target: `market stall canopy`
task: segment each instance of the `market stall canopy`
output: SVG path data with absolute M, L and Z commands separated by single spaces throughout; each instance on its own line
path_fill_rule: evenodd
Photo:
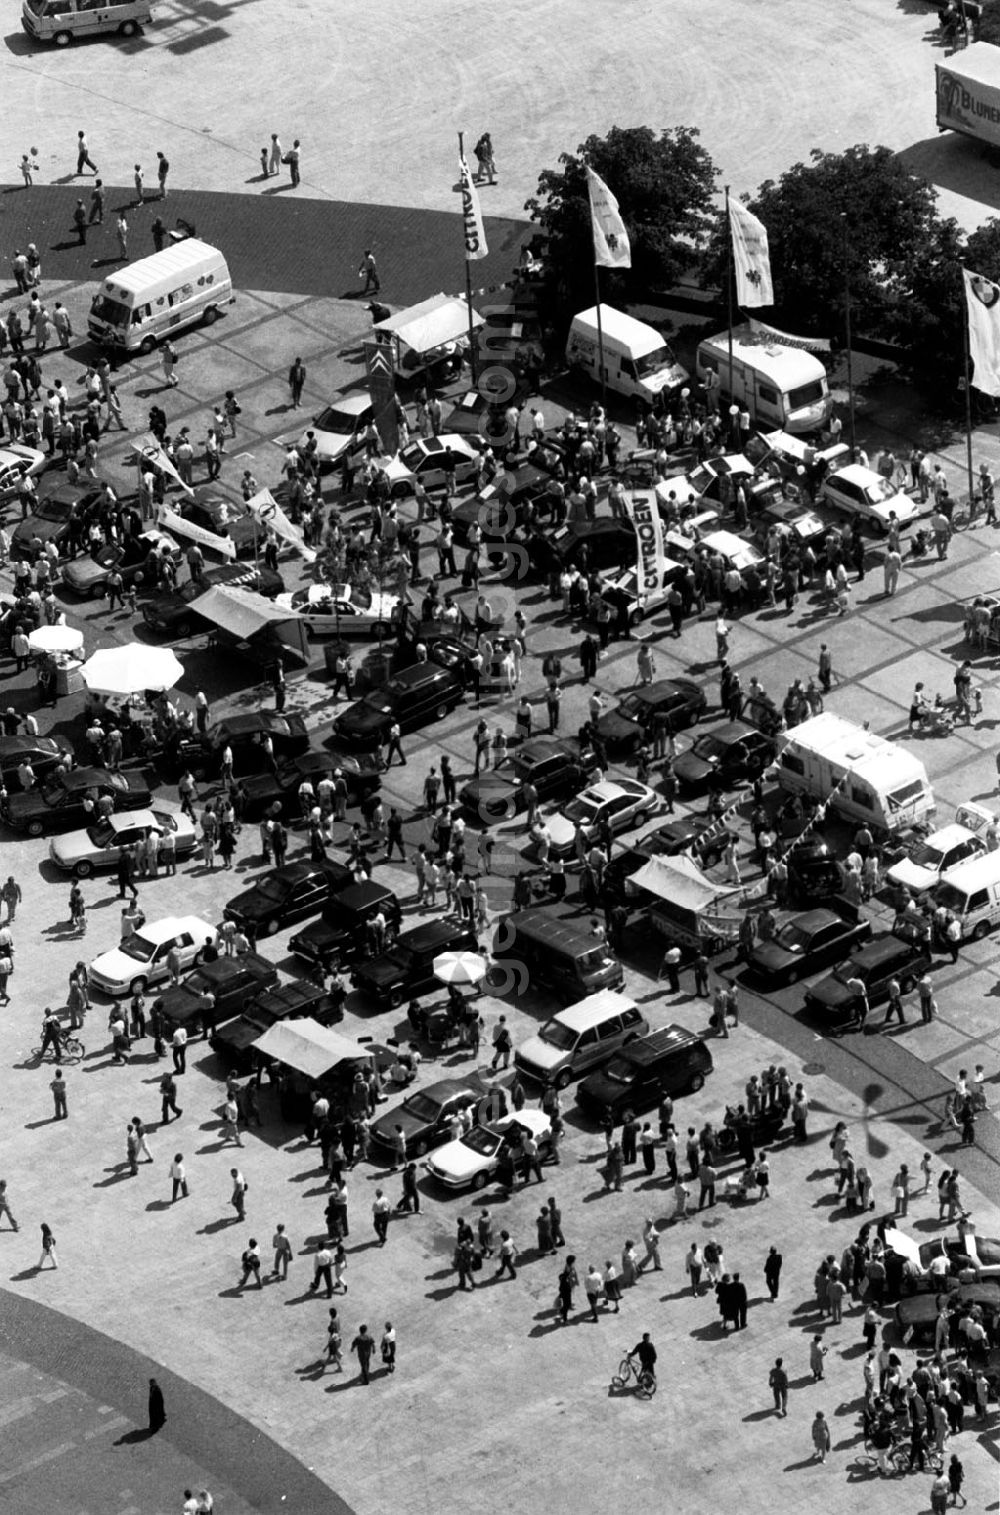
M 660 899 L 669 901 L 680 909 L 695 913 L 708 908 L 725 895 L 738 892 L 738 886 L 720 885 L 711 881 L 692 860 L 682 856 L 672 857 L 653 857 L 629 878 L 629 883 Z
M 147 646 L 137 643 L 132 643 L 116 648 L 104 649 L 94 653 L 80 669 L 86 686 L 91 692 L 112 695 L 126 695 L 147 691 L 165 691 L 173 688 L 183 676 L 183 666 L 170 649 Z
M 256 1051 L 273 1059 L 312 1079 L 318 1079 L 342 1062 L 368 1059 L 372 1054 L 369 1048 L 309 1018 L 302 1018 L 290 1023 L 279 1022 L 269 1028 L 256 1043 Z
M 287 610 L 273 604 L 256 592 L 235 586 L 219 585 L 211 588 L 192 602 L 192 608 L 237 641 L 247 642 L 256 637 L 263 643 L 280 643 L 282 648 L 293 654 L 305 666 L 309 661 L 308 629 L 305 622 L 297 617 L 289 618 Z
M 28 636 L 28 643 L 31 650 L 50 653 L 73 653 L 83 648 L 84 636 L 82 632 L 69 626 L 51 625 L 44 625 L 33 630 Z
M 373 329 L 377 333 L 387 333 L 418 353 L 425 353 L 445 344 L 468 336 L 470 325 L 469 305 L 462 299 L 441 293 L 395 314 L 376 324 Z M 473 310 L 471 323 L 474 328 L 484 325 L 483 318 Z

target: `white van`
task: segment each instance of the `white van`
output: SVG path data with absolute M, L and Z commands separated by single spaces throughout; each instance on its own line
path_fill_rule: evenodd
M 981 940 L 1000 920 L 1000 850 L 974 859 L 951 872 L 932 892 L 931 899 L 935 906 L 942 906 L 949 910 L 959 922 L 963 939 Z
M 152 0 L 22 0 L 22 28 L 34 40 L 51 41 L 60 46 L 67 46 L 73 39 L 114 32 L 126 38 L 134 36 L 140 27 L 152 19 Z
M 893 833 L 921 821 L 933 812 L 936 805 L 924 765 L 909 750 L 830 712 L 824 712 L 778 735 L 777 775 L 779 786 L 787 792 L 810 795 L 851 820 L 877 831 Z
M 521 1072 L 543 1084 L 553 1084 L 562 1090 L 573 1079 L 608 1060 L 619 1048 L 649 1031 L 649 1024 L 636 1002 L 615 991 L 604 989 L 559 1012 L 543 1025 L 537 1035 L 531 1037 L 516 1050 L 515 1066 Z
M 230 274 L 223 253 L 196 238 L 186 238 L 105 278 L 92 302 L 88 325 L 89 336 L 102 345 L 148 354 L 158 342 L 199 321 L 210 324 L 217 319 L 221 306 L 236 302 Z
M 605 304 L 600 304 L 601 338 L 604 354 L 604 380 L 609 388 L 624 395 L 640 397 L 650 403 L 663 391 L 670 393 L 679 389 L 689 377 L 660 333 L 653 328 Z M 566 358 L 569 366 L 585 373 L 599 384 L 602 380 L 596 306 L 573 317 L 566 346 Z
M 696 366 L 698 377 L 703 381 L 710 372 L 718 377 L 720 399 L 725 407 L 734 402 L 747 407 L 753 426 L 783 429 L 791 434 L 818 431 L 828 419 L 832 407 L 825 367 L 815 355 L 801 349 L 779 344 L 769 338 L 753 333 L 747 324 L 733 329 L 732 390 L 730 394 L 729 335 L 726 331 L 702 341 L 697 349 Z
M 940 829 L 912 846 L 907 855 L 889 869 L 885 877 L 889 882 L 906 888 L 915 896 L 921 896 L 948 877 L 957 869 L 988 851 L 987 832 L 995 825 L 994 816 L 987 810 L 973 802 L 969 802 L 957 809 L 955 822 Z

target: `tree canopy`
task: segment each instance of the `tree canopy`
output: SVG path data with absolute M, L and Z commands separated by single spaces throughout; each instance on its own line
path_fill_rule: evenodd
M 664 129 L 658 136 L 648 127 L 615 127 L 603 138 L 593 134 L 572 154 L 561 154 L 558 168 L 541 171 L 536 194 L 524 206 L 548 237 L 547 263 L 554 282 L 557 304 L 577 310 L 593 303 L 593 246 L 585 168 L 589 166 L 602 177 L 617 199 L 631 242 L 632 266 L 631 270 L 602 270 L 602 295 L 612 304 L 647 297 L 650 290 L 675 283 L 701 249 L 712 225 L 712 203 L 718 172 L 694 129 L 683 127 Z

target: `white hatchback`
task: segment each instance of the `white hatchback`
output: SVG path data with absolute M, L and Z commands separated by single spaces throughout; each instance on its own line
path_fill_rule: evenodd
M 890 513 L 894 513 L 901 527 L 915 520 L 920 513 L 918 503 L 875 471 L 862 465 L 852 464 L 827 475 L 821 484 L 819 494 L 820 500 L 847 514 L 862 516 L 883 532 L 887 529 Z
M 89 982 L 111 996 L 145 993 L 147 987 L 168 977 L 167 956 L 176 947 L 182 971 L 198 964 L 207 943 L 217 944 L 217 929 L 197 917 L 167 917 L 146 923 L 118 946 L 96 958 L 89 967 Z

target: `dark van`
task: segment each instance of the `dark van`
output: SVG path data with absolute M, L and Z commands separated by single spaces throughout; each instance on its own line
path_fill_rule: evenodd
M 624 969 L 606 943 L 597 940 L 574 923 L 553 916 L 543 909 L 526 909 L 508 916 L 500 922 L 493 941 L 494 973 L 505 977 L 508 971 L 518 992 L 534 986 L 548 989 L 566 1004 L 573 1004 L 601 990 L 618 990 L 624 987 Z
M 664 1097 L 701 1090 L 707 1073 L 713 1071 L 713 1056 L 702 1038 L 678 1025 L 673 1024 L 624 1046 L 602 1067 L 589 1074 L 578 1087 L 578 1102 L 596 1116 L 609 1110 L 618 1120 L 626 1109 L 641 1111 L 657 1105 Z

